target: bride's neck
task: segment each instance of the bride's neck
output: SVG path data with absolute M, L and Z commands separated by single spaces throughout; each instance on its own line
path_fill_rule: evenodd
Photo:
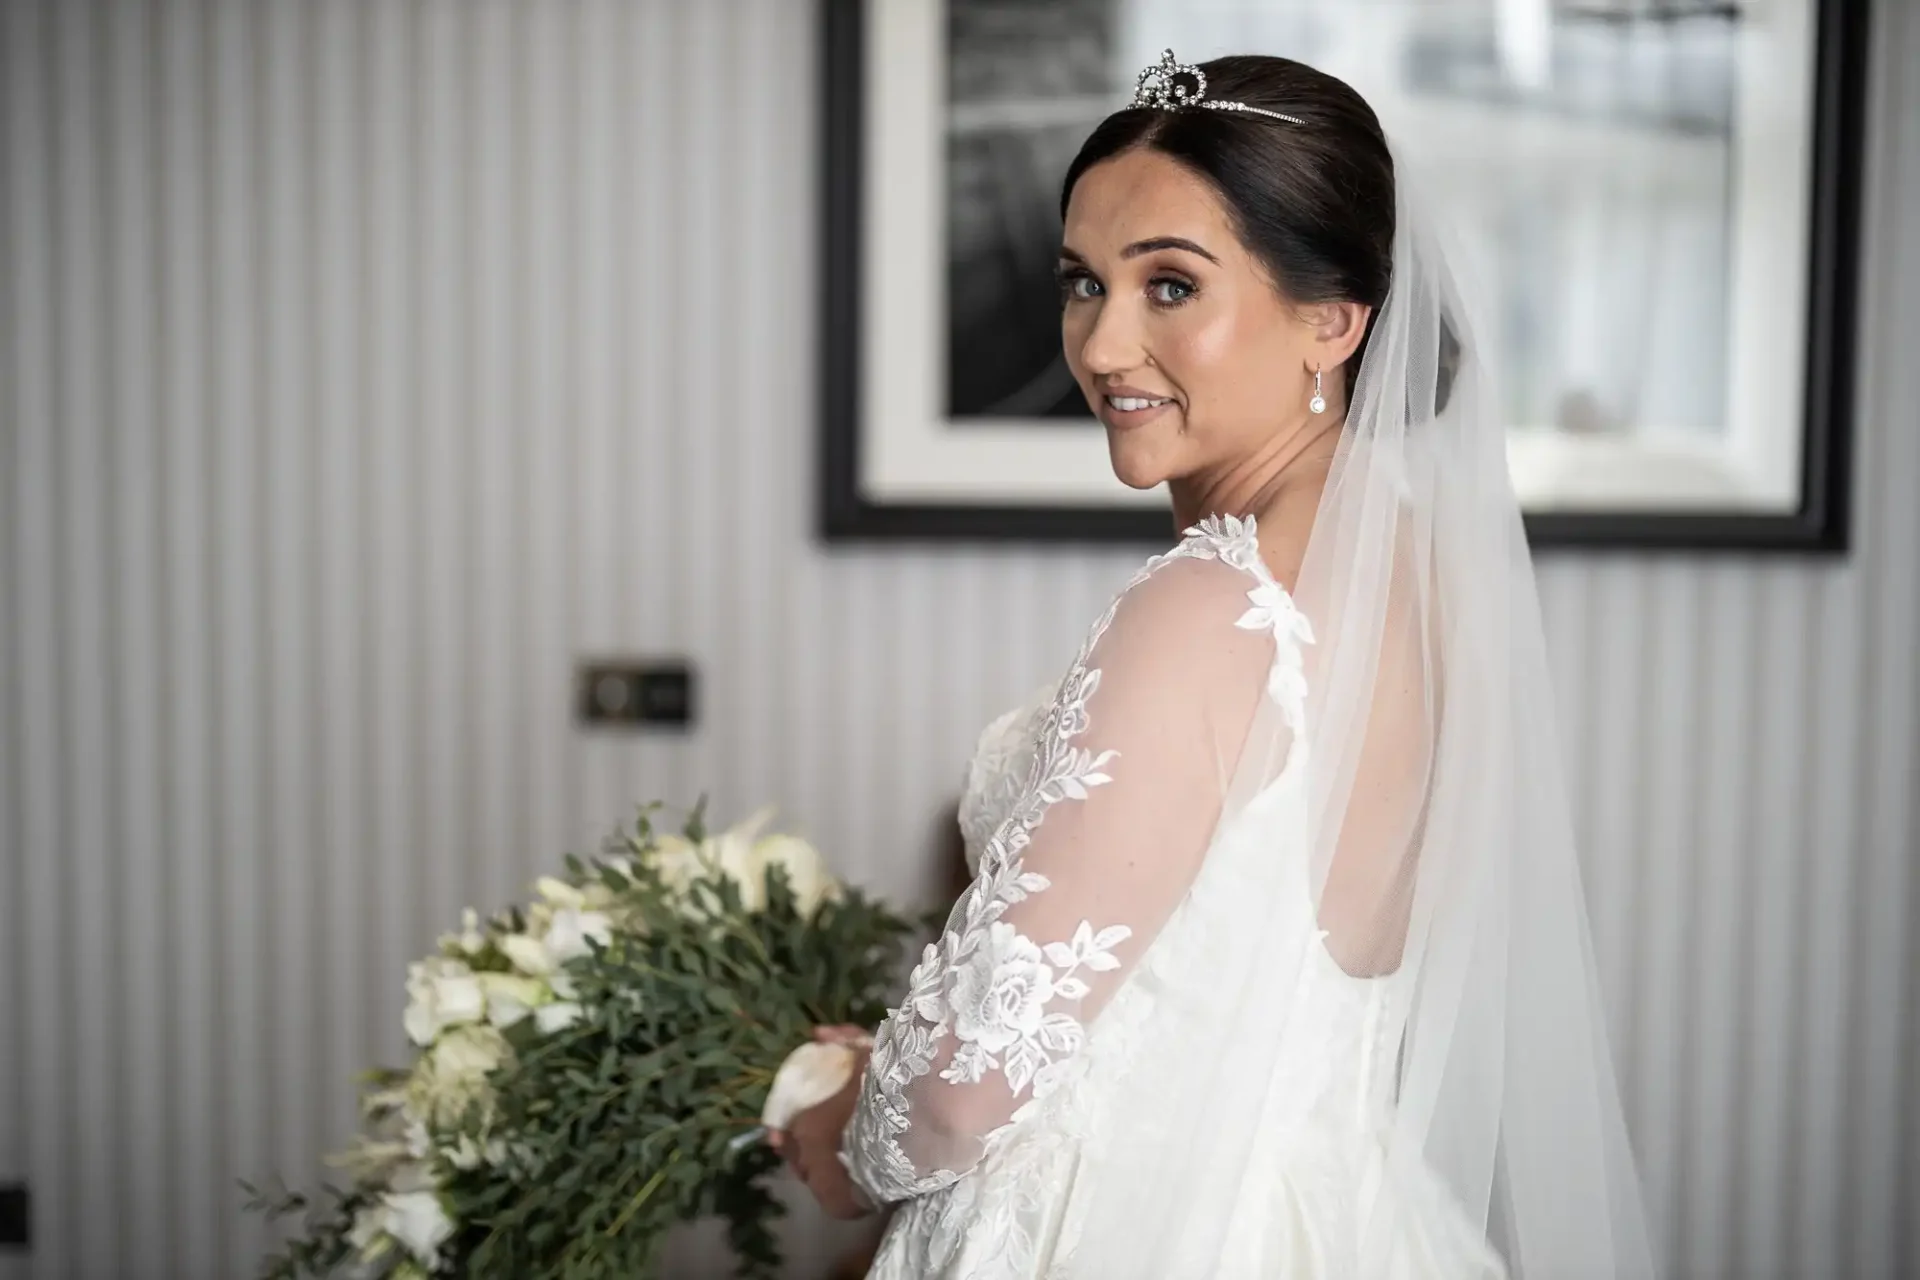
M 1177 532 L 1213 515 L 1254 516 L 1265 533 L 1269 525 L 1292 525 L 1303 520 L 1309 529 L 1340 439 L 1340 418 L 1331 414 L 1325 425 L 1307 424 L 1280 443 L 1216 471 L 1184 477 L 1169 484 Z

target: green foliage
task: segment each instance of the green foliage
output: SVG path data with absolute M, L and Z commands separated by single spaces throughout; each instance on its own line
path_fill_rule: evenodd
M 356 1214 L 372 1199 L 368 1193 L 325 1186 L 317 1197 L 290 1191 L 277 1178 L 271 1187 L 260 1188 L 244 1181 L 240 1185 L 247 1194 L 246 1211 L 261 1213 L 270 1221 L 300 1215 L 304 1217 L 305 1233 L 262 1261 L 261 1280 L 295 1280 L 299 1277 L 332 1275 L 354 1260 L 348 1238 Z
M 654 805 L 592 859 L 567 858 L 569 884 L 595 885 L 615 924 L 608 943 L 569 963 L 564 972 L 583 1015 L 569 1027 L 547 1034 L 530 1017 L 506 1029 L 512 1056 L 488 1077 L 494 1099 L 488 1117 L 468 1116 L 462 1127 L 471 1139 L 493 1143 L 498 1159 L 461 1171 L 440 1157 L 433 1168 L 455 1230 L 434 1273 L 497 1280 L 638 1280 L 660 1274 L 660 1250 L 671 1227 L 712 1215 L 724 1219 L 742 1278 L 771 1277 L 780 1265 L 772 1225 L 781 1211 L 767 1185 L 779 1162 L 762 1142 L 740 1140 L 754 1129 L 777 1067 L 820 1023 L 878 1024 L 914 924 L 852 889 L 803 917 L 782 869 L 766 870 L 766 905 L 756 912 L 743 908 L 738 883 L 712 866 L 669 874 L 655 857 Z M 327 1275 L 354 1260 L 347 1238 L 356 1215 L 378 1191 L 361 1186 L 320 1199 L 253 1192 L 252 1208 L 273 1215 L 307 1212 L 306 1235 L 266 1263 L 265 1280 Z M 407 1265 L 398 1253 L 361 1269 L 383 1275 Z M 682 830 L 695 843 L 705 835 L 702 805 Z M 436 1150 L 451 1150 L 460 1133 L 433 1133 Z

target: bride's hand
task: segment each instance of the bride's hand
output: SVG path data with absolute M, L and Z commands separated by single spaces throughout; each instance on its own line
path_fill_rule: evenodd
M 845 1219 L 862 1217 L 867 1211 L 839 1157 L 843 1134 L 855 1108 L 871 1039 L 863 1029 L 852 1027 L 817 1027 L 815 1040 L 849 1045 L 858 1055 L 858 1063 L 843 1087 L 832 1097 L 795 1115 L 786 1131 L 775 1130 L 769 1134 L 769 1143 L 782 1156 L 831 1217 Z

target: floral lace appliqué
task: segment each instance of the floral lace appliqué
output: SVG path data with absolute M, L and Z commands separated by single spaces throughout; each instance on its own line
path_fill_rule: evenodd
M 1311 627 L 1261 561 L 1252 518 L 1214 517 L 1191 528 L 1180 546 L 1147 562 L 1091 629 L 1035 734 L 1034 752 L 1024 787 L 981 852 L 977 877 L 957 903 L 945 935 L 925 949 L 903 1000 L 878 1031 L 860 1101 L 847 1135 L 845 1158 L 858 1183 L 876 1200 L 889 1201 L 925 1195 L 952 1185 L 964 1171 L 940 1169 L 922 1173 L 899 1143 L 911 1125 L 907 1088 L 930 1071 L 948 1036 L 958 1043 L 940 1078 L 954 1084 L 976 1083 L 998 1070 L 1015 1098 L 1032 1095 L 1002 1128 L 981 1137 L 987 1147 L 1048 1093 L 1085 1040 L 1085 1027 L 1071 1014 L 1048 1006 L 1055 1001 L 1078 1001 L 1090 991 L 1081 974 L 1119 969 L 1113 949 L 1133 935 L 1127 925 L 1080 922 L 1070 940 L 1038 944 L 1001 918 L 1011 906 L 1051 887 L 1047 877 L 1024 869 L 1023 855 L 1048 808 L 1109 783 L 1116 751 L 1095 752 L 1073 745 L 1089 726 L 1088 705 L 1100 686 L 1101 670 L 1090 665 L 1092 652 L 1111 624 L 1122 599 L 1161 566 L 1178 557 L 1218 559 L 1255 577 L 1248 608 L 1235 625 L 1274 633 L 1276 653 L 1267 688 L 1298 737 L 1302 729 L 1307 692 L 1298 645 L 1312 642 Z
M 1242 629 L 1271 631 L 1276 641 L 1275 658 L 1268 679 L 1268 695 L 1281 709 L 1297 740 L 1304 732 L 1307 690 L 1301 646 L 1314 644 L 1314 635 L 1309 620 L 1298 608 L 1291 595 L 1274 580 L 1259 552 L 1253 518 L 1210 517 L 1187 531 L 1191 549 L 1185 553 L 1200 558 L 1216 558 L 1255 577 L 1258 584 L 1247 593 L 1251 606 L 1235 624 Z
M 1066 798 L 1081 799 L 1112 780 L 1106 770 L 1117 752 L 1093 753 L 1072 743 L 1088 727 L 1087 703 L 1099 686 L 1100 671 L 1087 665 L 1092 650 L 1117 611 L 1117 599 L 1089 636 L 1042 723 L 1027 785 L 981 854 L 978 876 L 959 900 L 944 938 L 926 948 L 910 978 L 907 996 L 878 1032 L 867 1074 L 867 1093 L 848 1133 L 849 1164 L 871 1195 L 888 1200 L 923 1194 L 951 1183 L 958 1173 L 941 1169 L 922 1175 L 900 1148 L 898 1137 L 910 1126 L 906 1088 L 930 1071 L 942 1040 L 952 1034 L 960 1043 L 941 1078 L 953 1083 L 976 1082 L 995 1069 L 1002 1072 L 1016 1097 L 1030 1088 L 1041 1097 L 1051 1077 L 1048 1069 L 1070 1057 L 1083 1041 L 1083 1027 L 1069 1014 L 1045 1010 L 1050 1001 L 1086 991 L 1075 970 L 1119 967 L 1110 950 L 1132 934 L 1124 925 L 1095 931 L 1084 922 L 1072 943 L 1041 948 L 1000 919 L 1008 908 L 1051 886 L 1045 876 L 1025 871 L 1021 856 L 1048 807 Z

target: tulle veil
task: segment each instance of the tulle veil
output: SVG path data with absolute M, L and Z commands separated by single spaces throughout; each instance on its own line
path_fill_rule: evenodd
M 1305 655 L 1308 698 L 1302 742 L 1271 704 L 1258 713 L 1230 784 L 1216 839 L 1267 841 L 1276 865 L 1304 860 L 1317 940 L 1349 974 L 1379 982 L 1389 995 L 1379 1044 L 1395 1058 L 1393 1105 L 1381 1131 L 1383 1182 L 1368 1198 L 1359 1275 L 1394 1275 L 1395 1216 L 1437 1190 L 1488 1238 L 1517 1280 L 1652 1276 L 1656 1270 L 1609 1051 L 1561 768 L 1533 568 L 1507 466 L 1503 421 L 1492 370 L 1450 265 L 1456 258 L 1396 155 L 1396 224 L 1390 293 L 1374 322 L 1294 597 L 1316 634 Z M 1082 1213 L 1072 1275 L 1231 1275 L 1232 1260 L 1212 1253 L 1241 1204 L 1235 1192 L 1286 1137 L 1261 1124 L 1290 1029 L 1290 1002 L 1308 952 L 1279 927 L 1298 879 L 1276 874 L 1233 906 L 1248 926 L 1214 935 L 1198 993 L 1165 1024 L 1178 1030 L 1133 1048 L 1111 1128 L 1076 1178 Z M 1262 799 L 1291 768 L 1305 793 L 1304 820 L 1267 821 Z

